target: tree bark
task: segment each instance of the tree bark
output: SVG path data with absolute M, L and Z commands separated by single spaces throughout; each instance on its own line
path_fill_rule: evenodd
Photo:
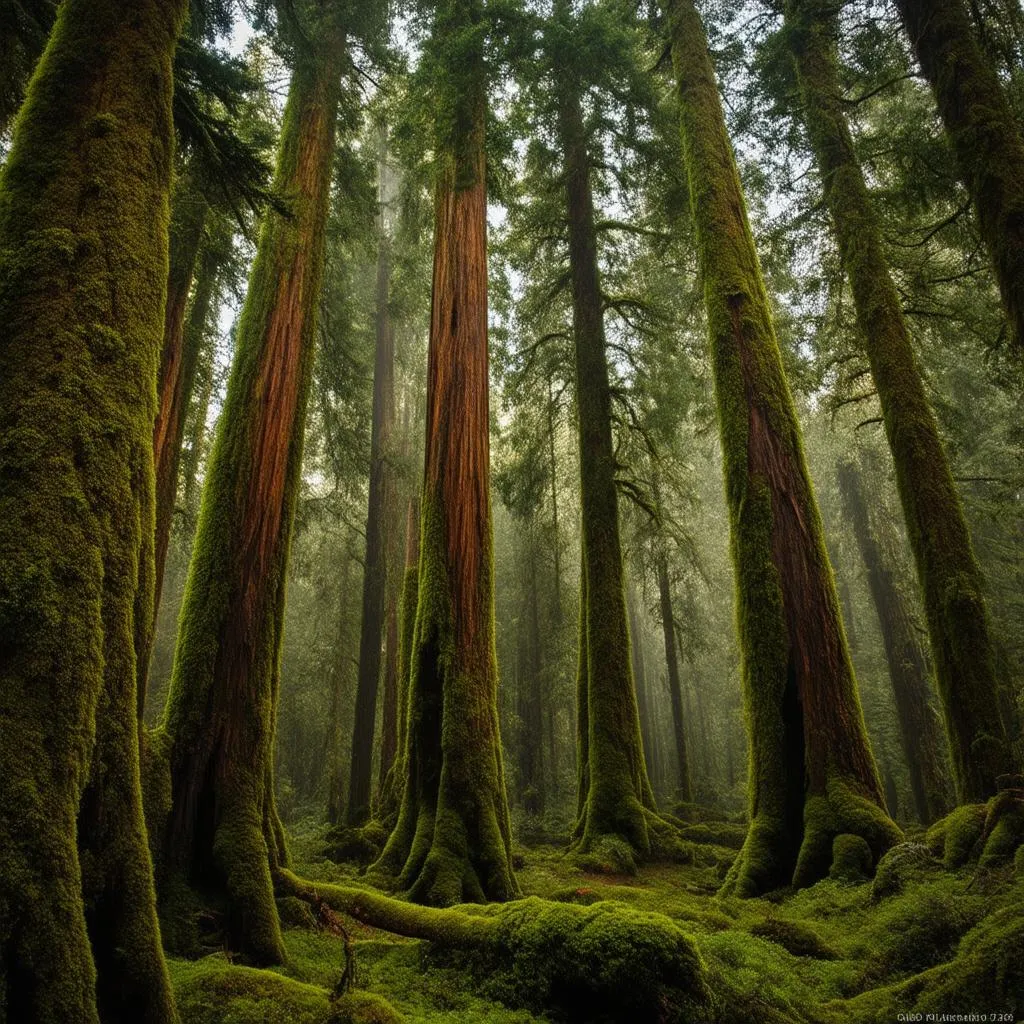
M 968 528 L 943 444 L 925 390 L 898 295 L 883 251 L 881 233 L 843 110 L 836 56 L 837 16 L 830 0 L 792 0 L 787 11 L 789 37 L 803 95 L 804 111 L 840 253 L 852 287 L 858 323 L 882 409 L 904 515 L 922 590 L 960 801 L 982 801 L 995 793 L 995 777 L 1010 770 L 1009 746 L 998 710 L 998 682 L 982 574 L 972 549 Z
M 206 478 L 194 552 L 181 613 L 179 635 L 163 728 L 167 737 L 172 803 L 162 842 L 167 871 L 226 905 L 226 941 L 254 964 L 280 963 L 285 958 L 269 872 L 277 841 L 266 825 L 276 826 L 269 784 L 288 553 L 301 464 L 306 408 L 312 370 L 315 313 L 323 271 L 324 243 L 344 47 L 339 27 L 324 26 L 315 52 L 299 53 L 284 114 L 275 189 L 293 202 L 291 218 L 268 211 L 239 324 L 236 354 Z
M 725 891 L 751 896 L 785 884 L 810 885 L 829 872 L 834 837 L 848 832 L 862 836 L 876 859 L 901 836 L 885 809 L 878 773 L 870 751 L 815 497 L 804 459 L 800 430 L 785 374 L 701 18 L 691 0 L 664 0 L 680 100 L 682 137 L 708 319 L 726 482 L 750 748 L 750 828 L 745 845 L 726 880 Z
M 141 799 L 136 705 L 135 618 L 150 615 L 152 579 L 154 389 L 167 276 L 168 203 L 173 145 L 171 115 L 172 59 L 186 4 L 143 0 L 129 7 L 106 0 L 66 0 L 31 83 L 0 178 L 0 519 L 0 778 L 0 1017 L 12 1021 L 137 1021 L 164 1024 L 177 1020 L 160 944 Z
M 407 750 L 408 779 L 398 821 L 376 868 L 394 874 L 414 902 L 438 904 L 511 899 L 520 893 L 512 870 L 511 836 L 497 713 L 497 670 L 493 639 L 493 583 L 489 477 L 485 132 L 486 78 L 481 29 L 482 10 L 478 0 L 448 0 L 437 8 L 431 45 L 444 70 L 438 81 L 438 127 L 433 284 L 427 384 L 427 418 L 418 603 L 411 661 Z
M 896 0 L 899 11 L 922 70 L 931 87 L 954 154 L 958 175 L 973 203 L 982 239 L 987 247 L 1016 346 L 1024 346 L 1024 138 L 997 75 L 983 51 L 962 0 Z
M 382 219 L 378 258 L 376 296 L 376 340 L 371 434 L 370 474 L 363 584 L 359 664 L 346 819 L 349 825 L 363 824 L 370 815 L 373 752 L 381 660 L 386 591 L 389 505 L 394 497 L 388 462 L 390 441 L 394 418 L 394 333 L 388 310 L 390 286 L 390 257 Z
M 911 615 L 880 543 L 872 529 L 861 473 L 853 462 L 842 462 L 838 470 L 840 488 L 847 517 L 852 527 L 868 576 L 868 582 L 881 629 L 887 664 L 894 695 L 903 746 L 910 773 L 911 787 L 919 820 L 928 825 L 950 810 L 943 770 L 942 742 L 937 715 L 932 705 L 927 658 L 916 636 Z
M 576 848 L 585 853 L 602 835 L 620 835 L 641 857 L 653 854 L 651 826 L 656 821 L 655 802 L 644 759 L 639 715 L 631 663 L 623 561 L 619 529 L 611 419 L 611 391 L 607 364 L 589 159 L 580 97 L 575 84 L 562 75 L 558 86 L 561 98 L 558 124 L 565 171 L 573 313 L 580 461 L 582 533 L 585 599 L 580 608 L 586 634 L 585 669 L 581 647 L 581 674 L 586 676 L 578 698 L 587 703 L 586 789 L 581 795 L 581 819 L 577 825 Z
M 667 557 L 663 551 L 657 553 L 657 567 L 660 604 L 672 715 L 676 757 L 678 799 L 689 803 L 693 799 L 684 720 L 683 697 L 678 665 L 675 631 Z

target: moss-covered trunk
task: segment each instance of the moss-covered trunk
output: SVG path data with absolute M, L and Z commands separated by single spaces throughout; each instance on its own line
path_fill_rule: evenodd
M 135 615 L 150 613 L 152 574 L 154 389 L 167 276 L 168 201 L 173 141 L 171 119 L 172 57 L 186 6 L 182 0 L 125 5 L 99 0 L 66 0 L 30 86 L 0 179 L 0 560 L 0 778 L 0 1018 L 12 1021 L 139 1021 L 165 1024 L 176 1019 L 156 922 L 152 875 L 141 808 L 136 711 Z
M 537 571 L 537 543 L 535 522 L 531 522 L 526 532 L 528 578 L 523 596 L 524 604 L 519 632 L 519 651 L 516 696 L 516 710 L 518 721 L 516 742 L 518 795 L 524 809 L 532 815 L 543 811 L 545 800 L 544 746 L 543 663 Z
M 407 511 L 405 559 L 397 618 L 396 699 L 396 738 L 394 759 L 382 784 L 376 816 L 389 827 L 394 827 L 403 800 L 407 777 L 407 748 L 409 693 L 409 683 L 419 586 L 420 528 L 418 499 L 414 496 L 408 503 Z
M 691 0 L 664 0 L 680 101 L 683 149 L 704 285 L 724 465 L 750 746 L 750 831 L 727 881 L 727 890 L 750 896 L 784 884 L 810 885 L 829 871 L 834 838 L 848 832 L 866 839 L 876 859 L 900 834 L 887 814 L 874 761 L 869 748 L 817 506 L 803 454 L 801 434 L 782 361 L 701 18 Z
M 137 633 L 138 679 L 138 713 L 141 720 L 144 711 L 153 636 L 162 590 L 164 572 L 177 496 L 179 469 L 189 407 L 198 372 L 199 362 L 223 254 L 217 247 L 206 245 L 201 258 L 198 251 L 202 244 L 202 223 L 191 225 L 184 238 L 178 237 L 177 246 L 188 248 L 188 253 L 176 257 L 175 216 L 172 206 L 171 239 L 171 269 L 168 279 L 168 298 L 160 372 L 157 381 L 158 407 L 154 430 L 154 456 L 156 475 L 156 523 L 154 549 L 155 573 L 152 624 L 148 630 Z M 194 277 L 195 287 L 191 303 L 185 314 L 186 296 Z M 189 262 L 187 277 L 181 266 L 174 266 L 178 261 Z M 172 311 L 171 295 L 182 308 Z M 202 201 L 190 196 L 188 204 Z M 201 221 L 206 220 L 204 203 Z M 194 240 L 197 252 L 190 250 Z M 179 223 L 179 236 L 184 232 Z
M 834 5 L 826 0 L 792 0 L 787 11 L 787 28 L 801 87 L 805 116 L 844 267 L 850 279 L 860 331 L 879 398 L 896 473 L 896 479 L 922 591 L 960 800 L 981 801 L 995 793 L 995 777 L 1010 769 L 1008 744 L 998 710 L 996 668 L 981 571 L 973 554 L 968 529 L 937 424 L 928 401 L 897 292 L 882 247 L 881 233 L 842 107 L 836 52 L 838 26 Z
M 389 314 L 390 264 L 388 245 L 382 226 L 378 257 L 376 289 L 376 333 L 369 483 L 358 674 L 346 819 L 350 825 L 362 824 L 370 815 L 372 771 L 386 594 L 389 507 L 395 496 L 388 460 L 394 416 L 394 333 Z
M 679 800 L 688 802 L 692 800 L 692 790 L 685 727 L 682 689 L 679 671 L 674 618 L 667 558 L 663 551 L 658 551 L 657 566 L 660 610 L 662 623 L 675 744 L 677 768 L 676 785 Z
M 642 857 L 653 852 L 649 824 L 655 805 L 643 753 L 638 709 L 632 670 L 624 584 L 624 567 L 619 529 L 612 428 L 611 391 L 607 362 L 590 171 L 581 100 L 573 82 L 560 79 L 559 135 L 564 159 L 572 294 L 580 471 L 584 600 L 581 604 L 580 702 L 586 702 L 586 741 L 577 754 L 587 759 L 587 771 L 581 772 L 580 817 L 577 827 L 577 846 L 583 852 L 603 835 L 620 835 Z
M 1016 344 L 1024 346 L 1024 138 L 993 64 L 986 57 L 962 0 L 896 0 L 899 11 L 922 70 L 933 91 L 945 130 L 952 146 L 959 178 L 968 190 L 977 216 L 979 231 L 987 249 Z
M 266 821 L 276 824 L 269 781 L 289 541 L 300 474 L 306 408 L 313 360 L 314 320 L 321 279 L 343 47 L 334 32 L 325 32 L 314 53 L 301 54 L 294 72 L 283 120 L 275 188 L 293 204 L 291 218 L 269 211 L 263 227 L 238 328 L 235 358 L 207 474 L 194 552 L 180 618 L 178 642 L 164 722 L 173 796 L 163 839 L 164 879 L 181 876 L 224 914 L 226 942 L 255 963 L 277 963 L 285 958 L 270 878 Z
M 489 470 L 485 117 L 486 79 L 482 39 L 482 10 L 478 0 L 451 0 L 437 8 L 431 45 L 445 70 L 437 82 L 445 109 L 439 111 L 432 306 L 428 359 L 426 440 L 418 601 L 409 680 L 407 783 L 398 821 L 377 867 L 393 874 L 414 901 L 435 904 L 509 899 L 519 894 L 511 863 L 511 838 L 497 711 L 497 667 L 494 646 L 492 546 Z
M 867 571 L 868 582 L 879 621 L 897 712 L 903 748 L 908 765 L 915 808 L 920 821 L 928 825 L 950 810 L 944 771 L 943 742 L 937 714 L 932 703 L 927 656 L 918 640 L 912 618 L 883 548 L 872 527 L 861 472 L 853 461 L 840 463 L 838 477 L 845 510 Z

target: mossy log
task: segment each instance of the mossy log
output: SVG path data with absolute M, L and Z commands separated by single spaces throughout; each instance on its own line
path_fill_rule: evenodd
M 496 907 L 436 909 L 409 904 L 369 890 L 308 882 L 283 869 L 276 874 L 279 891 L 346 914 L 367 925 L 396 934 L 426 940 L 442 948 L 472 954 L 466 965 L 481 974 L 486 991 L 503 1002 L 538 1012 L 554 1012 L 559 1019 L 582 1022 L 629 1020 L 638 1024 L 686 1021 L 711 1017 L 712 998 L 704 966 L 691 940 L 667 917 L 604 901 L 587 906 L 554 902 L 532 897 Z

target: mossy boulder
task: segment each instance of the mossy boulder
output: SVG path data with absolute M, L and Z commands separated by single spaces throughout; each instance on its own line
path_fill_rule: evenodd
M 989 802 L 982 837 L 982 847 L 979 858 L 979 867 L 985 868 L 994 867 L 1013 861 L 1015 854 L 1024 842 L 1024 790 L 1016 788 L 1001 791 Z
M 926 843 L 933 854 L 941 858 L 947 870 L 955 870 L 965 865 L 972 857 L 974 849 L 984 830 L 987 813 L 987 804 L 968 804 L 957 808 L 944 818 L 939 820 L 930 827 L 926 835 Z
M 938 863 L 932 856 L 927 846 L 921 843 L 907 842 L 896 845 L 885 853 L 878 863 L 871 891 L 872 901 L 877 902 L 902 893 L 911 879 L 918 880 L 926 873 L 939 867 Z
M 775 917 L 769 917 L 752 926 L 750 930 L 751 934 L 782 947 L 795 956 L 806 957 L 823 960 L 834 960 L 839 958 L 838 952 L 830 946 L 811 928 L 798 922 Z
M 354 991 L 346 994 L 332 1004 L 329 1024 L 403 1024 L 405 1018 L 384 998 L 368 992 Z
M 867 841 L 861 836 L 844 832 L 834 838 L 832 847 L 833 853 L 829 875 L 833 880 L 856 883 L 867 880 L 870 876 L 873 865 L 872 851 Z
M 195 962 L 170 962 L 171 975 L 180 1016 L 185 1024 L 341 1024 L 334 1014 L 328 994 L 324 989 L 298 982 L 269 971 L 231 965 L 222 955 L 214 955 Z
M 378 858 L 388 838 L 388 832 L 380 822 L 372 821 L 360 827 L 337 826 L 328 831 L 325 837 L 322 852 L 323 856 L 336 863 L 354 862 L 361 867 L 371 864 Z
M 705 969 L 693 943 L 669 918 L 606 901 L 583 907 L 530 898 L 505 907 L 498 916 L 496 929 L 488 944 L 490 955 L 476 962 L 486 971 L 484 987 L 504 1003 L 554 1015 L 557 1019 L 584 1024 L 629 1021 L 633 1024 L 656 1024 L 706 1018 L 711 996 L 705 980 Z
M 573 854 L 573 862 L 584 871 L 601 874 L 633 876 L 637 874 L 638 868 L 631 845 L 626 840 L 614 835 L 603 835 L 598 838 L 587 851 Z

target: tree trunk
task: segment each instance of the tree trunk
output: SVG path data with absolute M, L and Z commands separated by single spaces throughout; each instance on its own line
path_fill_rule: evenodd
M 168 208 L 173 142 L 171 116 L 172 58 L 186 3 L 142 0 L 130 7 L 107 0 L 65 0 L 16 125 L 0 184 L 0 476 L 0 716 L 0 1017 L 10 1021 L 138 1021 L 163 1024 L 176 1020 L 157 927 L 151 868 L 142 816 L 136 712 L 135 615 L 148 616 L 151 604 L 153 503 L 152 429 L 167 266 Z
M 916 636 L 913 621 L 882 548 L 872 529 L 860 471 L 851 461 L 838 466 L 839 482 L 847 517 L 851 524 L 868 576 L 868 583 L 880 624 L 888 668 L 893 690 L 905 756 L 910 770 L 911 787 L 919 820 L 927 825 L 950 810 L 944 780 L 942 743 L 937 716 L 932 706 L 927 658 Z
M 995 793 L 995 777 L 1011 769 L 1008 744 L 998 710 L 996 668 L 981 571 L 973 554 L 968 529 L 938 427 L 927 398 L 900 303 L 882 247 L 881 234 L 842 106 L 836 51 L 838 27 L 834 6 L 826 0 L 792 0 L 788 12 L 790 39 L 800 81 L 807 124 L 845 269 L 850 278 L 858 322 L 882 409 L 904 515 L 921 585 L 950 741 L 958 793 L 961 801 L 982 801 Z
M 962 0 L 896 0 L 902 19 L 924 74 L 931 87 L 954 154 L 959 178 L 972 198 L 980 232 L 989 254 L 1016 346 L 1024 345 L 1024 146 L 1024 139 L 995 70 L 983 52 Z
M 834 837 L 847 832 L 862 836 L 877 859 L 901 834 L 886 812 L 878 774 L 870 751 L 815 498 L 804 459 L 800 431 L 784 371 L 702 23 L 692 0 L 664 0 L 670 23 L 672 56 L 680 99 L 683 148 L 705 293 L 726 481 L 750 747 L 750 830 L 744 847 L 726 882 L 726 890 L 750 896 L 787 884 L 810 885 L 829 872 Z
M 656 763 L 654 729 L 652 723 L 653 718 L 643 650 L 643 633 L 637 613 L 637 601 L 635 593 L 631 587 L 627 601 L 631 642 L 631 657 L 633 676 L 636 690 L 643 751 L 648 775 L 653 784 L 658 775 Z
M 161 367 L 157 388 L 158 408 L 154 431 L 154 457 L 156 473 L 155 575 L 152 626 L 137 641 L 138 669 L 138 714 L 141 722 L 145 704 L 153 637 L 161 597 L 165 565 L 177 495 L 179 468 L 189 406 L 198 373 L 199 362 L 224 252 L 208 244 L 203 252 L 191 305 L 183 321 L 176 312 L 172 317 L 169 298 L 166 317 Z M 174 258 L 175 248 L 172 240 L 172 271 L 169 275 L 169 295 L 183 287 L 181 282 L 175 282 Z M 172 212 L 172 239 L 174 230 L 174 218 Z
M 407 775 L 408 699 L 419 586 L 420 532 L 419 502 L 414 496 L 409 502 L 407 512 L 405 562 L 398 618 L 397 692 L 396 696 L 397 718 L 396 747 L 395 758 L 381 790 L 378 817 L 390 827 L 394 826 L 403 801 Z
M 654 798 L 645 763 L 630 653 L 611 426 L 611 394 L 605 347 L 602 298 L 598 273 L 595 223 L 581 101 L 573 82 L 560 81 L 559 133 L 565 163 L 579 428 L 583 561 L 586 586 L 581 612 L 586 633 L 585 685 L 578 696 L 587 703 L 587 788 L 581 796 L 581 820 L 577 826 L 577 846 L 582 853 L 603 835 L 620 835 L 641 856 L 652 855 L 651 824 L 656 817 Z
M 345 702 L 345 667 L 349 662 L 349 607 L 351 570 L 354 559 L 350 544 L 346 539 L 343 567 L 339 575 L 341 585 L 339 590 L 337 634 L 330 673 L 331 697 L 324 756 L 326 793 L 326 809 L 328 822 L 334 825 L 340 824 L 344 816 L 344 771 L 342 719 L 342 707 Z
M 678 799 L 687 802 L 693 801 L 683 708 L 683 697 L 678 665 L 678 660 L 667 558 L 662 550 L 657 553 L 657 566 L 660 604 L 672 715 L 676 755 Z
M 372 769 L 378 689 L 380 676 L 387 573 L 386 554 L 388 543 L 386 532 L 390 503 L 394 498 L 388 463 L 390 441 L 394 418 L 394 333 L 388 312 L 390 271 L 388 245 L 382 220 L 378 258 L 376 296 L 377 313 L 368 510 L 367 517 L 358 677 L 346 820 L 351 825 L 363 824 L 370 815 Z
M 486 74 L 480 31 L 481 11 L 478 0 L 449 0 L 438 8 L 431 45 L 444 68 L 438 107 L 446 113 L 438 128 L 433 285 L 427 385 L 427 420 L 418 603 L 411 661 L 407 750 L 408 779 L 399 819 L 377 866 L 395 872 L 414 902 L 441 904 L 514 898 L 519 890 L 511 866 L 511 837 L 497 713 L 497 668 L 494 651 L 492 548 L 489 482 L 486 202 L 485 160 Z
M 520 627 L 522 666 L 517 694 L 519 726 L 517 740 L 519 767 L 518 788 L 524 809 L 531 814 L 540 814 L 544 807 L 544 770 L 543 664 L 539 601 L 537 585 L 537 542 L 532 522 L 527 535 L 529 566 L 528 590 L 525 595 L 524 610 L 525 627 Z
M 182 607 L 179 636 L 163 728 L 169 742 L 172 804 L 163 845 L 168 869 L 227 907 L 226 941 L 254 964 L 279 963 L 285 957 L 272 890 L 265 820 L 273 822 L 270 769 L 289 542 L 300 473 L 305 416 L 313 359 L 314 321 L 321 280 L 343 47 L 336 29 L 330 29 L 316 54 L 302 54 L 294 71 L 283 121 L 275 189 L 293 200 L 292 217 L 267 212 L 238 329 L 236 354 L 206 478 L 195 547 Z

